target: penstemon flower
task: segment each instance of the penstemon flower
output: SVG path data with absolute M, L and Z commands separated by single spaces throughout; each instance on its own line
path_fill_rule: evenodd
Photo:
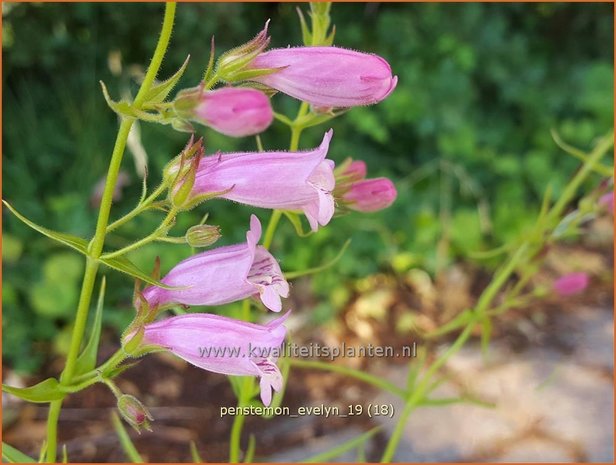
M 348 159 L 336 169 L 335 173 L 336 179 L 336 185 L 335 196 L 340 206 L 353 210 L 363 212 L 373 212 L 389 207 L 395 200 L 397 196 L 397 191 L 392 181 L 387 178 L 379 178 L 365 179 L 367 171 L 364 161 Z
M 158 307 L 163 308 L 174 304 L 215 306 L 240 300 L 257 294 L 265 306 L 276 313 L 282 309 L 281 297 L 288 297 L 289 287 L 275 258 L 264 247 L 256 246 L 261 236 L 261 225 L 257 217 L 252 214 L 249 229 L 246 235 L 246 243 L 227 246 L 205 251 L 180 262 L 160 281 L 164 284 L 178 288 L 176 289 L 166 289 L 155 286 L 149 286 L 143 290 L 142 295 L 150 308 Z
M 274 151 L 265 152 L 230 153 L 205 157 L 200 160 L 191 193 L 195 197 L 221 192 L 220 197 L 256 207 L 298 211 L 304 212 L 313 230 L 317 230 L 319 225 L 324 226 L 331 220 L 334 212 L 334 199 L 332 193 L 335 186 L 335 180 L 333 172 L 334 162 L 326 158 L 333 130 L 326 133 L 320 146 L 312 150 L 297 152 Z
M 557 294 L 564 296 L 570 296 L 581 292 L 585 290 L 589 283 L 589 278 L 587 274 L 583 272 L 574 272 L 563 275 L 554 282 L 553 287 Z
M 274 49 L 260 54 L 247 65 L 247 69 L 279 69 L 271 73 L 249 78 L 319 108 L 344 108 L 374 104 L 383 100 L 396 88 L 397 77 L 393 76 L 389 63 L 379 56 L 331 46 L 329 47 L 301 47 Z
M 282 386 L 282 376 L 276 364 L 287 329 L 282 325 L 289 313 L 264 325 L 255 324 L 212 314 L 194 313 L 167 318 L 144 326 L 143 343 L 162 346 L 177 356 L 198 367 L 210 371 L 227 375 L 250 376 L 260 376 L 261 399 L 267 407 L 271 402 L 272 390 L 279 391 Z
M 266 94 L 256 89 L 227 87 L 211 91 L 205 91 L 200 87 L 185 90 L 179 93 L 173 104 L 179 117 L 208 126 L 220 133 L 230 136 L 239 137 L 254 135 L 262 132 L 267 129 L 273 120 L 273 112 L 269 99 Z

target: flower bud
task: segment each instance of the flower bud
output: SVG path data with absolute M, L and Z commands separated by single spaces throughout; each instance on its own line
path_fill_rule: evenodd
M 317 46 L 273 49 L 259 55 L 248 63 L 248 70 L 278 69 L 273 72 L 245 78 L 268 86 L 290 96 L 309 103 L 314 107 L 337 108 L 345 108 L 378 103 L 387 97 L 396 87 L 397 77 L 393 76 L 389 63 L 379 56 L 336 47 Z
M 273 120 L 273 113 L 269 99 L 264 93 L 256 89 L 227 87 L 212 91 L 203 91 L 201 87 L 196 89 L 190 89 L 180 92 L 174 103 L 176 112 L 180 118 L 193 121 L 210 127 L 220 133 L 234 137 L 240 137 L 254 135 L 262 132 L 269 127 Z
M 342 200 L 350 209 L 362 212 L 374 212 L 389 207 L 395 200 L 397 196 L 397 191 L 392 181 L 386 178 L 373 178 L 364 180 L 354 183 L 348 191 L 343 195 Z
M 117 407 L 122 416 L 139 434 L 142 428 L 148 431 L 152 431 L 150 424 L 153 419 L 149 412 L 138 399 L 131 395 L 123 394 L 118 398 Z
M 185 237 L 188 244 L 192 247 L 206 247 L 214 244 L 222 236 L 218 225 L 199 225 L 193 226 L 187 230 Z
M 585 290 L 589 283 L 589 276 L 583 272 L 575 272 L 573 273 L 569 273 L 560 277 L 554 282 L 553 287 L 554 291 L 561 296 L 568 296 L 580 293 Z

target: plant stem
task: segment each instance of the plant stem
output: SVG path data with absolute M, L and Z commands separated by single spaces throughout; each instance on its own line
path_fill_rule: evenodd
M 409 415 L 431 389 L 431 380 L 440 368 L 447 362 L 449 358 L 461 349 L 470 337 L 471 333 L 477 322 L 487 315 L 491 304 L 493 300 L 520 264 L 529 257 L 533 257 L 536 250 L 541 248 L 542 244 L 535 244 L 536 240 L 534 235 L 521 242 L 522 243 L 506 264 L 497 273 L 488 286 L 482 293 L 475 308 L 473 316 L 455 341 L 429 368 L 416 389 L 412 393 L 406 402 L 405 407 L 388 442 L 381 461 L 386 464 L 392 460 L 404 430 Z M 569 183 L 557 203 L 553 206 L 548 215 L 555 222 L 562 214 L 565 208 L 571 201 L 582 183 L 613 144 L 613 133 L 601 139 L 593 151 L 586 158 L 583 166 Z M 539 237 L 547 237 L 542 227 Z M 504 312 L 505 308 L 498 307 L 500 312 Z M 556 226 L 548 223 L 548 228 Z
M 106 234 L 114 230 L 120 226 L 126 223 L 147 209 L 151 204 L 168 186 L 161 184 L 155 191 L 132 210 L 122 217 L 108 225 L 106 229 Z
M 152 233 L 145 237 L 121 249 L 111 252 L 103 254 L 102 257 L 108 259 L 123 255 L 142 246 L 158 239 L 165 230 L 169 228 L 177 213 L 176 209 L 172 208 L 159 226 Z
M 75 321 L 65 367 L 60 378 L 61 385 L 70 385 L 75 369 L 76 363 L 86 326 L 91 298 L 99 265 L 98 259 L 101 255 L 105 240 L 106 232 L 111 209 L 112 199 L 129 133 L 133 123 L 133 119 L 124 119 L 120 125 L 111 158 L 106 179 L 105 188 L 102 196 L 95 233 L 89 249 Z M 165 4 L 165 14 L 161 33 L 152 60 L 140 89 L 133 104 L 135 108 L 140 108 L 157 74 L 168 46 L 172 30 L 176 7 L 175 3 L 170 2 Z M 58 400 L 50 403 L 47 426 L 47 446 L 46 461 L 51 462 L 56 462 L 57 446 L 57 424 L 63 400 Z

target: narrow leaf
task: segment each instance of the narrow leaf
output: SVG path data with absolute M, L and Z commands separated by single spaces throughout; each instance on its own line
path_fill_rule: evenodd
M 190 54 L 186 59 L 183 64 L 171 77 L 164 81 L 155 84 L 150 88 L 144 100 L 144 104 L 155 104 L 162 103 L 173 89 L 184 73 L 188 64 L 190 58 Z
M 49 402 L 62 399 L 66 394 L 60 390 L 58 381 L 54 378 L 49 378 L 33 386 L 25 388 L 20 388 L 8 386 L 3 384 L 2 389 L 3 391 L 30 402 L 40 403 Z
M 123 450 L 129 460 L 133 463 L 144 463 L 144 462 L 137 450 L 124 426 L 121 421 L 119 417 L 115 411 L 113 411 L 111 416 L 114 429 L 115 430 Z
M 330 450 L 313 456 L 300 462 L 303 463 L 313 463 L 328 462 L 337 457 L 363 444 L 378 432 L 382 426 L 378 426 L 350 440 L 349 440 Z
M 102 326 L 102 321 L 103 305 L 106 286 L 106 280 L 103 275 L 101 282 L 95 315 L 89 339 L 83 351 L 77 359 L 75 371 L 76 375 L 86 373 L 94 369 L 96 365 L 97 356 L 101 330 Z
M 27 455 L 15 448 L 4 442 L 2 442 L 2 454 L 3 462 L 5 461 L 11 463 L 36 463 L 36 460 Z
M 467 309 L 458 315 L 447 323 L 433 331 L 424 334 L 424 337 L 430 339 L 441 336 L 462 327 L 467 325 L 472 319 L 474 315 L 472 309 Z
M 318 273 L 323 271 L 331 267 L 337 263 L 342 257 L 351 242 L 351 239 L 348 239 L 344 244 L 336 256 L 331 260 L 320 266 L 299 271 L 285 273 L 285 279 L 294 279 L 303 276 Z
M 65 233 L 57 232 L 38 225 L 25 217 L 18 212 L 7 202 L 3 200 L 4 205 L 20 220 L 27 225 L 38 232 L 79 252 L 86 255 L 87 246 L 87 242 L 85 239 Z
M 154 279 L 146 273 L 138 268 L 138 267 L 127 258 L 122 256 L 107 258 L 101 257 L 99 260 L 106 265 L 111 268 L 131 276 L 151 285 L 154 285 L 166 289 L 180 289 L 177 287 L 168 286 Z
M 304 45 L 309 46 L 312 44 L 312 36 L 306 21 L 303 14 L 302 13 L 301 9 L 297 6 L 296 10 L 298 14 L 300 22 L 302 34 L 302 40 L 304 44 Z
M 214 71 L 215 55 L 215 40 L 213 35 L 211 39 L 210 54 L 207 67 L 203 79 L 204 83 L 208 83 L 212 77 Z

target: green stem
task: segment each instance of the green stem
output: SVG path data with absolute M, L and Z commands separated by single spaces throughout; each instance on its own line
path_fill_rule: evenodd
M 125 247 L 112 252 L 106 253 L 101 256 L 103 258 L 108 259 L 123 255 L 131 251 L 141 247 L 160 238 L 161 234 L 165 233 L 167 229 L 174 219 L 177 213 L 176 209 L 172 208 L 157 229 L 149 235 Z
M 234 418 L 231 430 L 230 436 L 229 463 L 238 463 L 241 450 L 241 435 L 245 419 L 244 415 L 236 415 Z M 243 407 L 247 405 L 250 400 L 248 393 L 253 392 L 253 379 L 249 377 L 244 377 L 240 386 L 240 390 L 238 398 L 238 407 Z M 242 301 L 242 319 L 245 321 L 250 321 L 250 301 L 246 299 Z
M 369 374 L 362 371 L 339 365 L 335 365 L 331 363 L 322 362 L 317 360 L 308 360 L 290 359 L 289 363 L 294 367 L 309 369 L 315 369 L 328 371 L 355 378 L 368 384 L 370 384 L 380 389 L 391 393 L 404 399 L 407 395 L 406 391 L 397 387 L 396 385 L 384 379 Z
M 116 229 L 129 221 L 150 207 L 150 206 L 167 187 L 165 184 L 161 184 L 155 191 L 132 210 L 122 217 L 108 225 L 106 229 L 106 234 Z
M 129 133 L 133 123 L 132 119 L 124 119 L 120 125 L 116 139 L 106 179 L 105 188 L 102 196 L 95 233 L 89 249 L 75 321 L 65 367 L 60 378 L 61 384 L 69 386 L 75 371 L 76 363 L 86 326 L 89 308 L 92 294 L 99 265 L 98 259 L 101 255 L 103 248 L 111 209 L 112 199 Z M 133 105 L 136 109 L 141 106 L 157 74 L 168 46 L 172 31 L 176 5 L 171 3 L 166 3 L 164 20 L 159 40 L 150 65 Z M 58 400 L 50 403 L 47 427 L 47 446 L 46 461 L 55 463 L 57 452 L 57 424 L 63 400 Z
M 451 347 L 445 352 L 430 366 L 419 385 L 410 396 L 392 434 L 382 457 L 381 463 L 387 463 L 392 460 L 402 435 L 409 415 L 431 389 L 431 379 L 450 357 L 460 350 L 469 338 L 477 322 L 489 313 L 489 308 L 493 300 L 519 265 L 527 255 L 532 245 L 540 248 L 541 244 L 532 244 L 536 241 L 535 237 L 531 237 L 522 243 L 506 264 L 496 275 L 490 284 L 484 291 L 480 297 L 473 316 Z M 548 215 L 555 221 L 561 216 L 565 208 L 573 198 L 578 189 L 600 160 L 613 144 L 613 133 L 601 140 L 587 158 L 585 163 L 568 185 L 556 204 L 552 208 Z M 545 237 L 542 230 L 540 237 Z M 534 255 L 531 249 L 530 257 Z

